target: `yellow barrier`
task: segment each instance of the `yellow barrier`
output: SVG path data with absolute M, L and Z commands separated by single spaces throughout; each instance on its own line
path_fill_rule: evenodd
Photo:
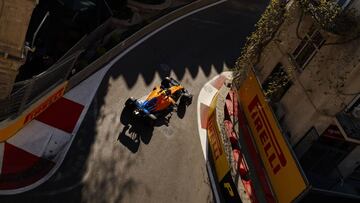
M 209 115 L 207 128 L 207 132 L 208 140 L 210 147 L 215 168 L 216 175 L 219 187 L 222 195 L 226 202 L 229 203 L 241 202 L 241 200 L 237 190 L 237 186 L 235 185 L 230 172 L 231 169 L 227 159 L 226 153 L 224 149 L 224 145 L 221 137 L 221 133 L 218 126 L 216 113 L 216 109 L 218 94 L 216 94 L 212 101 L 209 111 Z
M 261 158 L 275 194 L 280 203 L 287 203 L 292 201 L 305 191 L 308 186 L 308 183 L 304 176 L 291 152 L 291 150 L 285 139 L 269 106 L 266 101 L 261 88 L 253 71 L 251 70 L 247 78 L 241 86 L 238 93 L 245 114 L 250 127 Z

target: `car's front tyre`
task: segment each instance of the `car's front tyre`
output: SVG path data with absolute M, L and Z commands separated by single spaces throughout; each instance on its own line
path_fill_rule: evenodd
M 130 98 L 126 100 L 125 105 L 125 107 L 130 108 L 134 108 L 136 100 L 135 98 L 131 97 Z
M 191 94 L 187 93 L 186 93 L 182 95 L 180 102 L 186 104 L 184 105 L 188 106 L 192 103 L 192 99 L 193 97 Z

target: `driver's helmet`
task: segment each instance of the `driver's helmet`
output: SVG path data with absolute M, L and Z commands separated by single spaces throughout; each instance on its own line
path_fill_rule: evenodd
M 165 89 L 161 91 L 161 95 L 165 96 L 169 96 L 171 92 L 169 89 Z

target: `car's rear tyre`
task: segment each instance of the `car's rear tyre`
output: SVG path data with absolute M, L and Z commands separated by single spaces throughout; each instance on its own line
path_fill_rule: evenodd
M 136 99 L 132 97 L 130 97 L 130 98 L 126 100 L 125 105 L 127 108 L 132 108 L 136 105 L 135 104 Z
M 155 115 L 151 114 L 148 115 L 146 120 L 147 120 L 148 125 L 153 126 L 154 126 L 157 119 L 157 117 Z
M 170 86 L 171 80 L 169 77 L 164 77 L 166 78 L 162 80 L 161 83 L 162 89 L 165 89 L 170 87 L 171 85 Z
M 176 86 L 181 84 L 179 83 L 181 82 L 179 82 L 173 78 L 169 78 L 171 79 L 171 83 Z

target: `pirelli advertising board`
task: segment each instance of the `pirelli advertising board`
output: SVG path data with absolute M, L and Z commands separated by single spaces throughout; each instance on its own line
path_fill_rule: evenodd
M 5 141 L 14 135 L 22 128 L 36 117 L 46 110 L 49 106 L 55 102 L 64 95 L 67 84 L 67 82 L 64 82 L 57 87 L 38 101 L 32 105 L 16 119 L 8 123 L 7 122 L 5 127 L 0 126 L 0 142 L 4 142 Z
M 298 166 L 289 146 L 286 141 L 268 104 L 265 99 L 262 89 L 259 84 L 253 70 L 251 70 L 248 75 L 247 79 L 242 84 L 238 92 L 240 101 L 253 137 L 273 190 L 279 203 L 286 203 L 291 202 L 294 200 L 306 190 L 308 183 L 300 168 Z
M 221 137 L 220 132 L 218 128 L 215 107 L 216 109 L 217 94 L 213 99 L 211 106 L 210 106 L 207 129 L 207 134 L 210 147 L 211 151 L 217 179 L 219 187 L 221 191 L 222 196 L 227 203 L 237 203 L 241 202 L 241 200 L 237 190 L 237 188 L 232 179 L 230 171 L 230 166 L 227 159 Z

